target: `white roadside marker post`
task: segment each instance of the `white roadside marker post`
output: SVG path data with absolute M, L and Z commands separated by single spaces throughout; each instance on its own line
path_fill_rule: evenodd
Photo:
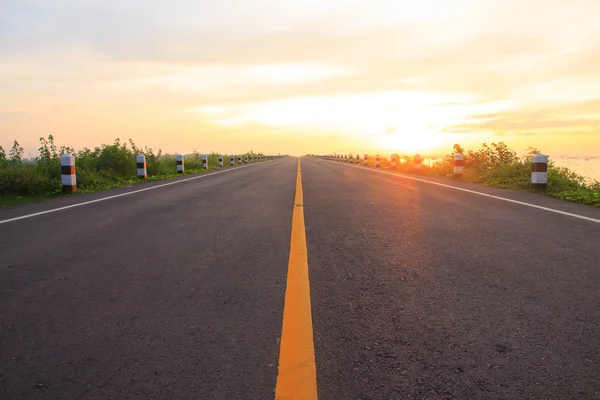
M 381 158 L 379 154 L 376 155 L 375 167 L 378 168 L 380 167 L 380 162 Z
M 138 178 L 144 179 L 147 178 L 147 168 L 146 159 L 145 155 L 141 154 L 136 157 L 137 170 L 137 174 Z
M 230 155 L 230 166 L 234 166 L 235 164 L 235 155 Z
M 398 158 L 398 154 L 395 154 L 395 153 L 391 155 L 391 161 L 390 166 L 395 169 L 397 168 Z
M 208 169 L 208 158 L 206 154 L 204 154 L 201 156 L 202 168 L 204 169 Z
M 63 193 L 76 193 L 76 174 L 75 157 L 69 154 L 65 154 L 60 157 L 61 174 L 62 188 Z
M 460 153 L 458 153 L 454 155 L 454 175 L 458 177 L 458 176 L 462 176 L 464 173 L 464 155 Z
M 363 162 L 364 166 L 368 166 L 369 164 L 369 158 L 368 154 L 364 154 L 364 164 Z
M 416 154 L 414 157 L 414 166 L 417 171 L 421 169 L 422 162 L 422 158 L 421 158 L 420 154 Z
M 223 155 L 219 154 L 218 157 L 218 165 L 219 167 L 223 167 L 224 165 L 223 159 Z
M 177 173 L 182 174 L 184 173 L 184 156 L 181 154 L 177 154 L 176 157 L 176 163 Z
M 543 190 L 547 189 L 548 173 L 548 161 L 549 157 L 543 154 L 535 154 L 532 159 L 532 187 L 535 189 L 539 189 Z

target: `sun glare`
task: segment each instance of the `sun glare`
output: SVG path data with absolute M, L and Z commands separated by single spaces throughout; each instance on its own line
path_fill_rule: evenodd
M 382 134 L 381 145 L 382 147 L 391 152 L 397 151 L 410 153 L 413 152 L 422 152 L 430 150 L 443 145 L 443 139 L 439 134 L 435 133 L 414 131 L 415 132 L 402 132 L 386 133 Z

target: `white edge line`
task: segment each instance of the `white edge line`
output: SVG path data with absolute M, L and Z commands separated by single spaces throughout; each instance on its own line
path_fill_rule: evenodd
M 399 173 L 395 173 L 374 169 L 370 167 L 365 168 L 363 165 L 349 165 L 345 163 L 341 164 L 332 160 L 324 160 L 337 164 L 361 169 L 399 177 L 405 179 L 417 181 L 448 188 L 495 199 L 503 201 L 526 206 L 546 211 L 568 216 L 596 223 L 600 223 L 600 219 L 597 219 L 563 211 L 536 205 L 531 203 L 523 202 L 489 194 L 445 184 L 409 176 Z
M 242 166 L 237 166 L 237 168 L 228 168 L 223 170 L 210 173 L 203 173 L 186 179 L 182 179 L 150 187 L 110 196 L 84 202 L 74 204 L 53 209 L 38 212 L 4 220 L 0 220 L 0 225 L 3 224 L 12 222 L 37 216 L 69 209 L 116 198 L 156 189 L 164 187 L 207 177 L 223 173 L 263 164 L 274 160 L 270 160 L 259 163 Z

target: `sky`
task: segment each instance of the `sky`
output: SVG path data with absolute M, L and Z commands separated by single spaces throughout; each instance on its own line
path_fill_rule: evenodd
M 138 144 L 169 152 L 213 151 L 233 153 L 251 150 L 277 154 L 395 152 L 431 155 L 450 153 L 454 142 L 473 149 L 484 143 L 503 141 L 521 153 L 530 145 L 554 156 L 600 156 L 600 1 L 596 0 L 301 0 L 143 0 L 116 1 L 108 0 L 0 0 L 0 144 L 7 150 L 15 139 L 26 148 L 26 155 L 36 155 L 39 137 L 53 134 L 57 143 L 79 149 L 131 138 Z

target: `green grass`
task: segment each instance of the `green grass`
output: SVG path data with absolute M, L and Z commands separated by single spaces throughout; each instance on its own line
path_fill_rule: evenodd
M 423 164 L 419 171 L 415 170 L 413 157 L 404 155 L 400 157 L 406 161 L 398 164 L 396 170 L 401 172 L 436 177 L 481 184 L 486 186 L 539 193 L 577 203 L 600 207 L 600 182 L 596 181 L 591 182 L 567 168 L 556 167 L 550 159 L 548 173 L 548 189 L 543 191 L 537 191 L 531 188 L 531 157 L 539 152 L 536 148 L 530 148 L 525 155 L 519 156 L 502 142 L 501 143 L 483 144 L 480 149 L 466 151 L 459 145 L 454 145 L 454 153 L 448 154 L 431 166 Z M 463 176 L 455 177 L 453 173 L 454 165 L 454 154 L 459 152 L 465 155 L 465 171 Z M 381 168 L 390 168 L 390 163 L 386 157 L 381 157 Z M 369 164 L 374 165 L 375 157 L 369 155 Z
M 0 207 L 10 206 L 39 201 L 42 200 L 47 199 L 47 197 L 41 196 L 30 196 L 8 195 L 2 195 L 0 198 Z
M 163 155 L 160 150 L 156 153 L 145 146 L 142 150 L 131 141 L 122 144 L 118 138 L 113 144 L 99 146 L 93 149 L 84 149 L 78 152 L 68 147 L 56 148 L 53 137 L 49 135 L 48 139 L 40 138 L 39 156 L 32 162 L 25 162 L 22 158 L 23 150 L 15 140 L 9 155 L 0 147 L 0 206 L 7 206 L 63 196 L 60 171 L 60 155 L 67 153 L 76 156 L 77 180 L 77 193 L 87 193 L 119 187 L 134 185 L 144 182 L 170 179 L 183 176 L 177 172 L 175 155 Z M 195 152 L 185 156 L 185 176 L 218 169 L 218 153 L 207 154 L 209 169 L 202 169 L 201 153 Z M 148 176 L 145 180 L 137 178 L 136 155 L 145 154 Z M 224 168 L 229 168 L 229 155 L 224 155 Z M 248 152 L 241 155 L 250 154 L 259 155 L 259 153 Z

